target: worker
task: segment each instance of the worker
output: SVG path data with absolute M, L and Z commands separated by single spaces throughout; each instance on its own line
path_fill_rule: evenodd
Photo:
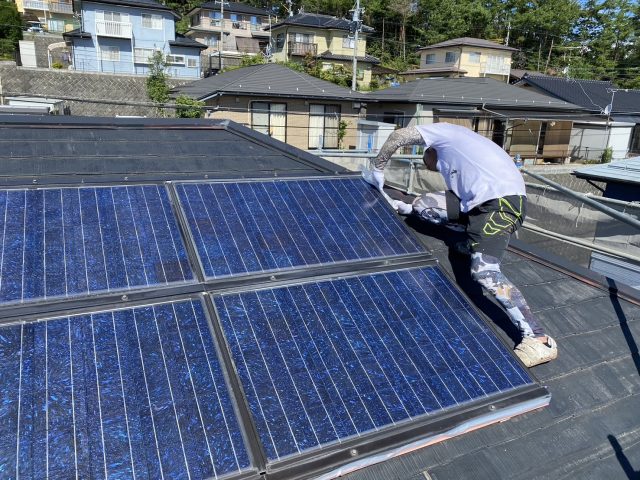
M 437 123 L 399 129 L 391 134 L 374 161 L 373 169 L 365 174 L 365 179 L 382 191 L 384 183 L 384 170 L 392 156 L 398 148 L 411 145 L 422 145 L 426 147 L 423 159 L 427 169 L 441 174 L 447 187 L 447 192 L 426 193 L 416 198 L 411 205 L 396 200 L 391 202 L 399 213 L 417 215 L 428 222 L 464 230 L 467 238 L 466 246 L 471 258 L 471 277 L 496 297 L 522 336 L 514 351 L 526 366 L 531 367 L 557 358 L 557 346 L 555 341 L 545 333 L 533 314 L 520 290 L 505 277 L 499 266 L 512 235 L 525 220 L 527 202 L 524 181 L 513 161 L 505 151 L 490 140 L 464 127 L 445 123 Z

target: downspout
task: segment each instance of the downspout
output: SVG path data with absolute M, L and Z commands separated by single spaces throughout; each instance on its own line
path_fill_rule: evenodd
M 459 47 L 459 51 L 460 51 L 459 55 L 458 66 L 458 75 L 460 75 L 461 65 L 461 61 L 463 49 L 462 47 Z M 459 76 L 458 78 L 460 78 Z

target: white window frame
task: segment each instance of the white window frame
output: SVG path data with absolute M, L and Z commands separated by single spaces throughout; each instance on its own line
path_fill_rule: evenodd
M 425 65 L 435 64 L 436 62 L 436 54 L 434 53 L 427 53 L 429 54 L 425 54 Z
M 469 55 L 469 63 L 474 64 L 480 64 L 481 58 L 481 52 L 469 52 L 468 57 Z
M 355 38 L 345 35 L 344 37 L 343 35 L 342 47 L 348 49 L 354 49 L 355 47 Z
M 101 46 L 99 49 L 99 58 L 101 61 L 120 62 L 120 51 L 119 47 L 115 46 Z
M 142 13 L 141 18 L 142 28 L 157 30 L 163 30 L 163 16 L 159 15 L 147 13 Z
M 445 54 L 445 63 L 448 64 L 454 63 L 458 62 L 459 58 L 459 53 L 457 52 L 447 51 Z
M 198 63 L 196 58 L 187 58 L 187 67 L 190 68 L 196 68 L 198 67 Z
M 186 64 L 185 56 L 183 55 L 177 55 L 170 54 L 166 55 L 166 63 L 169 65 L 181 66 L 185 66 Z M 181 59 L 181 61 L 179 60 L 177 59 Z
M 120 23 L 129 23 L 129 13 L 122 13 L 114 11 L 96 11 L 96 21 L 106 21 Z M 119 19 L 114 18 L 116 15 Z
M 150 57 L 158 50 L 151 48 L 146 48 L 134 47 L 134 63 L 143 64 L 150 64 Z M 145 52 L 148 53 L 145 58 Z

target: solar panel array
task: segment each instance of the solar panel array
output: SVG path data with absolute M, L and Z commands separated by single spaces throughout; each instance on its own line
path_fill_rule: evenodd
M 532 380 L 437 267 L 424 266 L 425 251 L 376 191 L 359 178 L 331 178 L 201 182 L 154 185 L 0 190 L 0 311 L 8 311 L 16 323 L 0 327 L 0 478 L 189 478 L 250 477 L 277 461 L 421 419 L 532 384 Z M 420 262 L 419 267 L 319 281 L 310 267 L 344 265 L 373 268 L 382 259 Z M 298 270 L 301 284 L 258 289 L 251 274 Z M 205 288 L 229 288 L 226 279 L 243 281 L 243 293 L 215 293 L 209 301 Z M 115 306 L 115 299 L 97 294 L 131 291 L 117 301 L 138 303 Z M 24 322 L 22 310 L 38 320 Z M 217 318 L 209 318 L 206 309 L 216 310 Z M 184 293 L 199 291 L 201 300 Z M 222 279 L 215 284 L 196 281 Z
M 527 372 L 519 365 L 436 267 L 424 267 L 337 280 L 305 283 L 301 285 L 222 295 L 215 299 L 215 304 L 259 434 L 270 460 L 276 460 L 311 449 L 383 429 L 533 383 Z
M 392 210 L 386 207 L 385 200 L 361 179 L 274 180 L 249 182 L 180 184 L 176 188 L 190 228 L 205 275 L 210 278 L 331 264 L 355 260 L 389 257 L 425 252 L 424 248 L 407 232 Z
M 3 384 L 0 414 L 0 475 L 4 478 L 216 478 L 249 468 L 249 459 L 202 305 L 199 301 L 190 300 L 150 306 L 67 317 L 0 328 L 0 378 Z
M 0 303 L 24 302 L 42 299 L 75 297 L 94 293 L 118 291 L 190 281 L 193 276 L 166 190 L 160 186 L 138 186 L 0 190 Z

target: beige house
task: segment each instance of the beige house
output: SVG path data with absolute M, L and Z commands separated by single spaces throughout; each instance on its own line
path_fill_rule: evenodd
M 67 32 L 79 27 L 79 21 L 74 16 L 73 4 L 71 0 L 15 0 L 17 9 L 27 20 L 27 28 L 34 32 L 43 31 L 47 31 L 53 33 L 62 33 Z
M 501 81 L 508 82 L 511 68 L 512 55 L 517 49 L 486 40 L 466 37 L 449 40 L 420 49 L 420 64 L 418 69 L 408 71 L 400 75 L 406 80 L 434 77 L 488 77 Z
M 350 31 L 351 21 L 326 15 L 304 13 L 300 13 L 283 20 L 271 26 L 273 60 L 278 61 L 292 61 L 303 62 L 306 56 L 311 56 L 321 63 L 321 69 L 328 70 L 342 68 L 351 72 L 354 53 L 357 57 L 357 78 L 358 86 L 367 88 L 371 82 L 372 76 L 372 68 L 381 62 L 377 58 L 366 54 L 366 37 L 375 30 L 363 24 L 356 47 L 354 36 Z
M 201 63 L 206 71 L 216 71 L 220 70 L 220 61 L 222 61 L 222 67 L 239 65 L 242 57 L 246 55 L 255 55 L 265 53 L 269 44 L 270 35 L 268 29 L 270 18 L 269 12 L 243 3 L 231 2 L 224 2 L 224 6 L 219 2 L 211 1 L 193 9 L 187 14 L 189 21 L 189 29 L 186 33 L 187 36 L 209 47 L 202 52 Z
M 237 69 L 196 81 L 173 90 L 174 95 L 183 95 L 205 102 L 207 118 L 231 120 L 304 150 L 345 149 L 356 148 L 357 126 L 367 96 L 281 65 L 270 63 Z

